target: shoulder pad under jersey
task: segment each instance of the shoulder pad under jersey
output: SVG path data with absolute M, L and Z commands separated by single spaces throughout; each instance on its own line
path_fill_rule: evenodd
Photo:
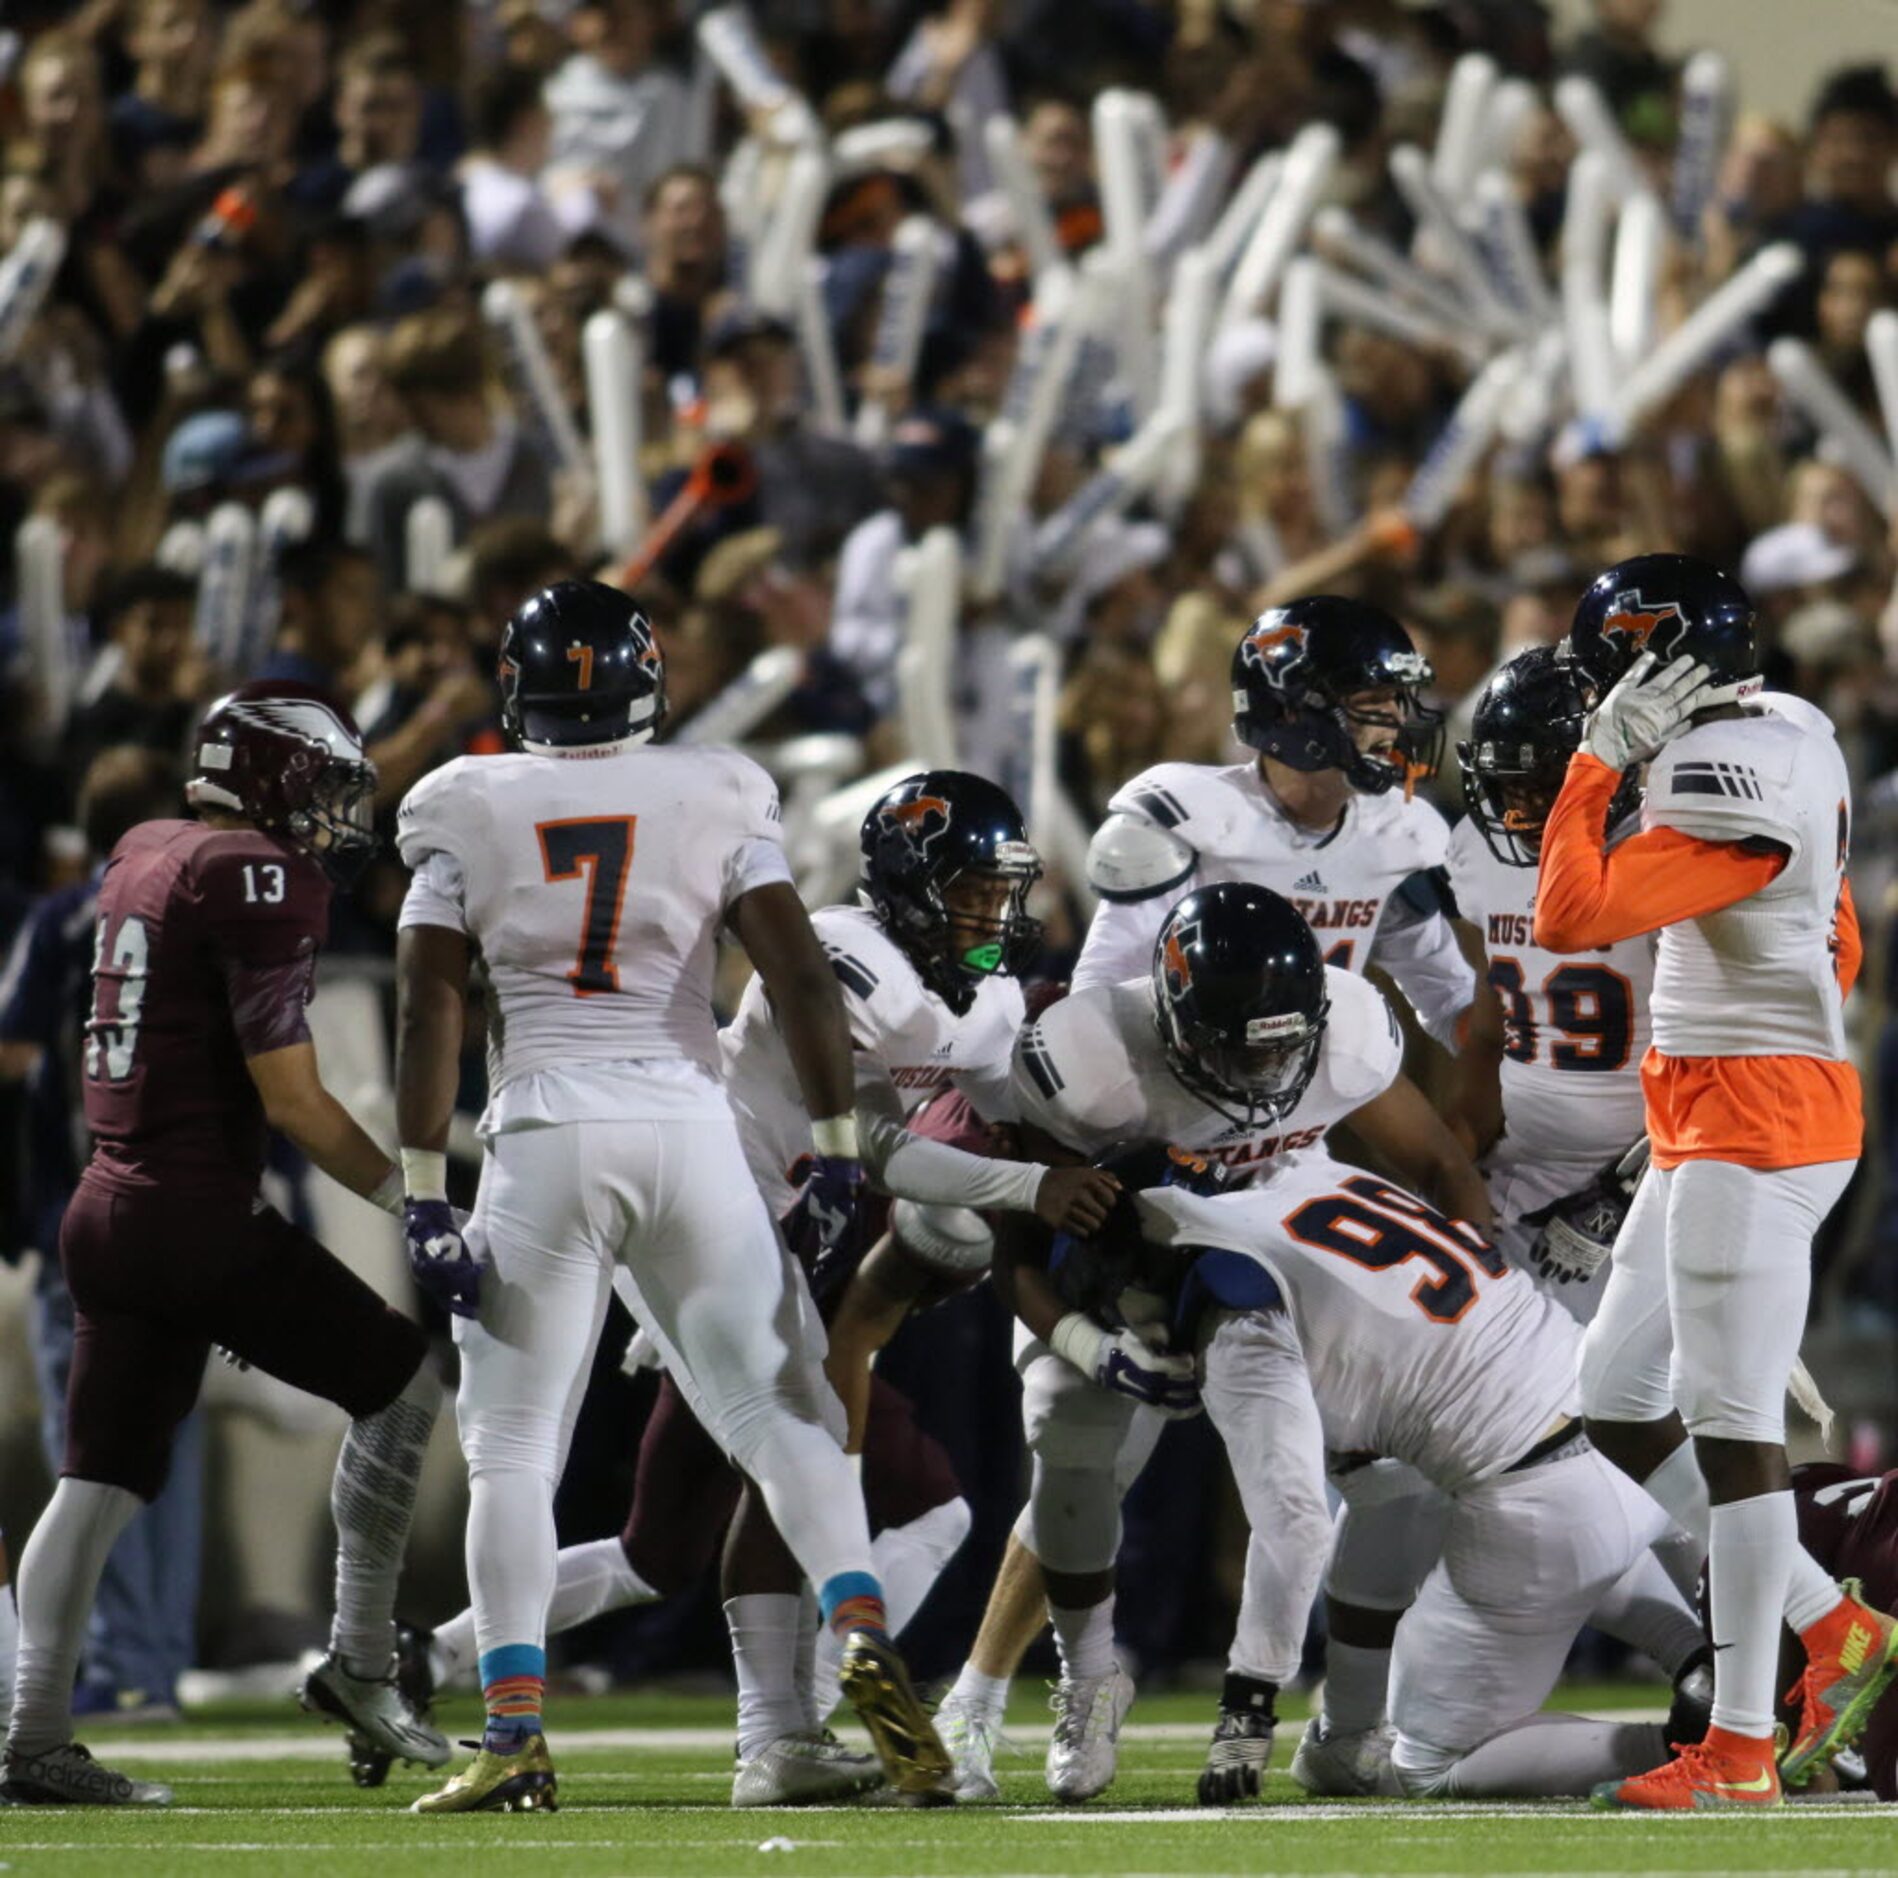
M 458 758 L 422 777 L 407 793 L 398 810 L 396 841 L 401 860 L 413 871 L 430 852 L 455 852 L 454 837 L 461 811 L 475 785 L 469 758 Z
M 1190 877 L 1198 861 L 1197 852 L 1177 834 L 1139 816 L 1118 812 L 1108 815 L 1090 842 L 1087 867 L 1088 882 L 1103 899 L 1113 903 L 1136 902 L 1178 888 Z
M 1810 731 L 1784 717 L 1759 717 L 1752 721 L 1720 720 L 1696 727 L 1669 743 L 1650 763 L 1644 805 L 1644 825 L 1668 827 L 1706 839 L 1726 841 L 1759 835 L 1799 847 L 1799 800 L 1794 778 L 1802 755 L 1811 750 Z

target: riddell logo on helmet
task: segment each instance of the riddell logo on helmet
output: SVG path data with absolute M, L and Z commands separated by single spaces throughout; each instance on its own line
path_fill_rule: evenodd
M 926 861 L 933 846 L 950 827 L 951 815 L 948 801 L 937 796 L 919 796 L 907 802 L 886 806 L 882 811 L 882 818 L 907 844 L 919 862 Z
M 1615 595 L 1602 627 L 1604 637 L 1617 634 L 1623 637 L 1635 654 L 1648 650 L 1655 631 L 1668 620 L 1680 621 L 1682 617 L 1678 603 L 1665 602 L 1649 607 L 1644 606 L 1639 590 L 1628 590 Z
M 1192 981 L 1191 963 L 1185 951 L 1183 930 L 1177 929 L 1167 934 L 1162 953 L 1162 966 L 1169 994 L 1177 997 L 1190 988 Z

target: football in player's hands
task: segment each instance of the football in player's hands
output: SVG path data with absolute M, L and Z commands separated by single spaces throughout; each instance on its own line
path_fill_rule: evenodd
M 1653 653 L 1642 653 L 1587 719 L 1580 748 L 1610 768 L 1623 771 L 1654 756 L 1686 723 L 1709 676 L 1708 667 L 1687 658 L 1659 667 Z
M 865 1177 L 860 1159 L 820 1155 L 813 1157 L 797 1207 L 805 1230 L 797 1236 L 815 1248 L 808 1275 L 812 1296 L 821 1300 L 840 1287 L 855 1269 L 864 1251 L 860 1202 Z
M 1034 1212 L 1049 1227 L 1081 1237 L 1089 1237 L 1104 1227 L 1122 1183 L 1112 1174 L 1097 1168 L 1077 1166 L 1047 1169 L 1035 1193 Z
M 403 1216 L 405 1248 L 412 1275 L 419 1289 L 455 1315 L 471 1318 L 478 1316 L 482 1267 L 464 1240 L 463 1229 L 468 1220 L 445 1200 L 409 1198 L 405 1202 Z

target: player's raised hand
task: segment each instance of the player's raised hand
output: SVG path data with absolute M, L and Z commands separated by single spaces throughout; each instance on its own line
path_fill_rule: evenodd
M 860 1213 L 864 1175 L 861 1161 L 851 1156 L 815 1155 L 796 1209 L 803 1221 L 803 1232 L 792 1235 L 815 1247 L 808 1275 L 813 1298 L 822 1300 L 845 1283 L 860 1261 L 865 1248 Z
M 411 1196 L 404 1201 L 403 1218 L 405 1247 L 412 1274 L 419 1288 L 450 1312 L 469 1319 L 478 1315 L 482 1268 L 468 1248 L 462 1233 L 462 1219 L 445 1199 L 422 1199 Z
M 1112 1174 L 1097 1168 L 1077 1166 L 1047 1169 L 1036 1191 L 1033 1212 L 1053 1229 L 1088 1238 L 1104 1227 L 1122 1183 Z
M 1697 707 L 1697 700 L 1709 677 L 1708 667 L 1685 658 L 1660 667 L 1652 653 L 1641 654 L 1587 719 L 1580 748 L 1614 770 L 1623 770 L 1651 759 L 1682 727 Z

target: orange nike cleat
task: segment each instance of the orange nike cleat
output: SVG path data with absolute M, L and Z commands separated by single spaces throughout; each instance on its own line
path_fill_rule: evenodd
M 1798 1713 L 1795 1737 L 1779 1766 L 1786 1785 L 1800 1788 L 1839 1749 L 1852 1743 L 1863 1731 L 1877 1702 L 1898 1673 L 1898 1622 L 1864 1603 L 1859 1580 L 1846 1580 L 1838 1607 L 1800 1634 L 1809 1656 L 1806 1670 L 1787 1698 Z
M 1743 1736 L 1715 1727 L 1700 1744 L 1678 1746 L 1678 1758 L 1646 1774 L 1599 1784 L 1591 1795 L 1592 1804 L 1604 1810 L 1706 1810 L 1732 1807 L 1771 1808 L 1784 1804 L 1774 1757 L 1775 1738 Z

